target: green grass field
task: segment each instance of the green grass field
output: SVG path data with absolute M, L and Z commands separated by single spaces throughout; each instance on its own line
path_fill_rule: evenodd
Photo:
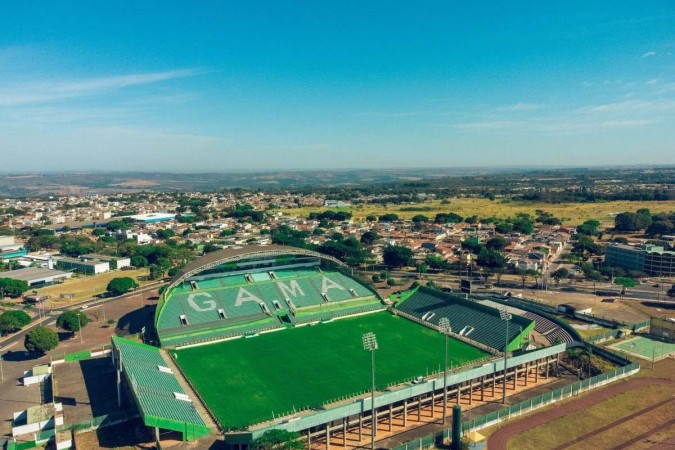
M 246 338 L 170 352 L 220 423 L 225 428 L 239 428 L 270 419 L 293 410 L 321 406 L 324 402 L 368 391 L 370 387 L 370 354 L 362 348 L 362 334 L 373 331 L 377 336 L 379 348 L 375 353 L 376 365 L 376 383 L 379 388 L 440 370 L 443 362 L 444 339 L 441 334 L 406 319 L 382 312 L 364 316 L 266 334 L 253 338 Z M 456 366 L 488 356 L 485 352 L 457 340 L 449 339 L 449 360 Z

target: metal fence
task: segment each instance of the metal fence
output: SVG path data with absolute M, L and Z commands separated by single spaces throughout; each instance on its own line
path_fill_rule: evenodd
M 614 380 L 628 376 L 638 371 L 640 367 L 639 363 L 632 363 L 613 370 L 540 395 L 478 417 L 462 422 L 462 433 L 464 434 L 494 425 L 503 421 L 537 409 L 580 393 L 603 385 Z M 451 429 L 447 428 L 439 432 L 430 434 L 417 439 L 412 440 L 393 448 L 393 450 L 406 450 L 436 448 L 451 435 Z
M 462 427 L 463 433 L 478 430 L 505 420 L 547 405 L 579 393 L 607 383 L 616 379 L 630 375 L 641 368 L 638 362 L 630 364 L 613 370 L 575 383 L 523 401 L 505 408 L 463 422 Z

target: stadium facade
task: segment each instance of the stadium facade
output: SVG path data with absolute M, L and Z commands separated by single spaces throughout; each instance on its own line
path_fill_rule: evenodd
M 514 391 L 520 386 L 546 378 L 556 371 L 560 355 L 567 348 L 564 343 L 534 350 L 526 350 L 536 321 L 513 315 L 509 326 L 496 309 L 427 288 L 420 288 L 406 294 L 396 306 L 386 306 L 375 290 L 354 278 L 342 262 L 332 257 L 300 248 L 272 245 L 228 249 L 208 254 L 185 267 L 170 283 L 161 295 L 155 317 L 155 328 L 161 349 L 138 344 L 123 351 L 124 342 L 112 341 L 118 355 L 119 389 L 129 391 L 147 425 L 177 431 L 187 440 L 203 437 L 209 428 L 219 428 L 229 448 L 246 448 L 250 442 L 271 429 L 283 429 L 300 433 L 309 445 L 326 445 L 342 440 L 343 447 L 349 447 L 348 438 L 359 441 L 369 435 L 374 409 L 378 431 L 392 428 L 394 421 L 407 427 L 411 417 L 440 411 L 444 401 L 471 404 L 504 389 Z M 329 330 L 333 321 L 340 319 L 343 328 L 358 322 L 354 317 L 378 317 L 392 315 L 417 324 L 411 332 L 440 335 L 439 320 L 446 316 L 452 325 L 450 337 L 457 345 L 480 349 L 481 358 L 466 359 L 444 378 L 439 366 L 443 360 L 442 345 L 438 346 L 437 370 L 420 367 L 421 376 L 391 384 L 384 389 L 379 386 L 373 409 L 370 395 L 363 392 L 344 395 L 339 402 L 328 398 L 320 404 L 263 417 L 257 422 L 234 426 L 217 414 L 219 393 L 206 395 L 203 384 L 196 383 L 185 351 L 196 348 L 222 352 L 226 360 L 223 370 L 214 372 L 209 390 L 219 389 L 218 380 L 237 370 L 237 361 L 227 359 L 228 346 L 242 343 L 241 339 L 253 338 L 253 342 L 274 341 L 281 354 L 298 327 L 321 324 L 319 329 Z M 166 381 L 163 395 L 205 407 L 204 420 L 199 421 L 190 407 L 183 421 L 172 412 L 152 407 L 156 402 L 147 399 L 139 380 L 153 378 L 148 373 L 165 378 L 174 377 L 190 384 L 187 392 L 172 392 L 176 385 L 173 380 Z M 306 357 L 287 363 L 302 366 L 301 375 L 313 380 L 330 367 L 315 367 L 309 347 L 322 344 L 313 342 L 314 328 L 302 328 L 308 335 Z M 276 369 L 277 379 L 257 392 L 255 396 L 271 395 L 275 389 L 286 389 L 289 384 L 284 382 L 284 363 Z M 397 364 L 414 359 L 392 351 Z M 323 350 L 340 357 L 342 348 L 334 347 Z M 162 356 L 165 363 L 143 361 Z M 351 333 L 360 341 L 360 330 L 355 328 Z M 364 377 L 363 389 L 369 388 L 369 377 Z M 148 356 L 141 355 L 143 347 L 149 347 Z M 235 400 L 246 405 L 246 397 Z M 505 360 L 503 350 L 512 355 Z M 198 398 L 190 397 L 191 389 Z

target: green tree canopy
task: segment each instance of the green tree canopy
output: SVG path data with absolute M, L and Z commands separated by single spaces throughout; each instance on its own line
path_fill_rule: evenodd
M 36 327 L 26 334 L 24 341 L 24 346 L 29 353 L 34 356 L 39 356 L 57 347 L 59 342 L 56 332 L 46 327 Z
M 371 245 L 375 243 L 380 237 L 378 233 L 374 231 L 366 231 L 361 237 L 361 242 L 365 245 Z
M 484 246 L 489 249 L 500 251 L 504 249 L 505 248 L 507 244 L 507 240 L 504 238 L 500 236 L 495 236 L 487 241 Z
M 251 447 L 254 450 L 301 450 L 305 448 L 304 445 L 300 439 L 300 434 L 296 432 L 290 432 L 285 430 L 273 429 L 265 432 L 258 438 L 252 442 Z
M 389 214 L 384 214 L 379 216 L 379 218 L 378 218 L 380 222 L 389 222 L 398 221 L 400 217 L 396 214 L 392 213 L 387 213 Z
M 0 298 L 6 295 L 14 297 L 18 297 L 19 296 L 28 290 L 28 283 L 23 280 L 19 280 L 8 278 L 0 278 Z
M 415 223 L 422 223 L 429 222 L 429 218 L 427 216 L 420 214 L 419 214 L 412 217 L 412 221 Z
M 30 323 L 31 319 L 30 316 L 23 311 L 19 310 L 11 310 L 3 312 L 0 316 L 0 335 L 17 331 L 26 325 Z
M 413 254 L 412 250 L 407 247 L 394 245 L 390 245 L 385 247 L 383 255 L 384 263 L 391 267 L 397 267 L 408 266 L 412 264 L 413 258 Z
M 108 284 L 107 288 L 107 292 L 112 296 L 118 296 L 123 294 L 134 288 L 138 287 L 138 285 L 132 278 L 128 277 L 116 277 L 111 280 Z
M 443 224 L 448 223 L 459 223 L 463 222 L 464 218 L 456 213 L 451 212 L 447 213 L 438 213 L 435 217 L 434 222 Z
M 89 322 L 88 317 L 83 313 L 78 311 L 72 310 L 60 314 L 57 318 L 56 324 L 58 328 L 74 333 L 85 327 Z

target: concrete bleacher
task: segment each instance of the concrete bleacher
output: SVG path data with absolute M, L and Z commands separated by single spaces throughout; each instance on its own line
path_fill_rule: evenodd
M 258 272 L 250 274 L 252 280 L 255 282 L 267 281 L 271 279 L 269 274 L 264 272 Z
M 245 275 L 228 275 L 230 276 L 222 277 L 221 282 L 222 286 L 233 286 L 245 284 L 248 282 L 244 276 Z
M 454 333 L 464 332 L 466 337 L 502 352 L 505 344 L 506 326 L 505 320 L 501 320 L 498 310 L 466 300 L 456 296 L 424 287 L 421 287 L 408 298 L 396 306 L 397 309 L 437 326 L 441 318 L 447 317 Z M 526 328 L 535 326 L 532 320 L 522 317 L 513 315 L 509 328 L 508 343 L 513 342 Z
M 192 401 L 184 390 L 156 347 L 143 344 L 114 336 L 112 342 L 115 359 L 115 365 L 122 368 L 121 373 L 125 378 L 133 399 L 146 426 L 156 427 L 181 432 L 184 440 L 193 440 L 209 435 L 211 431 L 206 425 Z
M 170 293 L 158 315 L 156 325 L 161 337 L 166 330 L 166 336 L 209 330 L 209 336 L 218 333 L 212 329 L 220 327 L 224 329 L 235 324 L 253 322 L 272 317 L 280 324 L 278 316 L 286 315 L 290 309 L 286 299 L 290 299 L 295 308 L 292 313 L 306 309 L 307 313 L 314 314 L 313 308 L 334 304 L 325 309 L 325 314 L 341 314 L 350 307 L 362 306 L 363 300 L 374 300 L 376 304 L 373 308 L 380 304 L 377 296 L 367 288 L 346 276 L 336 272 L 319 273 L 316 269 L 302 268 L 294 268 L 274 272 L 276 278 L 272 278 L 268 272 L 258 272 L 198 280 L 182 285 L 180 289 L 175 289 Z

